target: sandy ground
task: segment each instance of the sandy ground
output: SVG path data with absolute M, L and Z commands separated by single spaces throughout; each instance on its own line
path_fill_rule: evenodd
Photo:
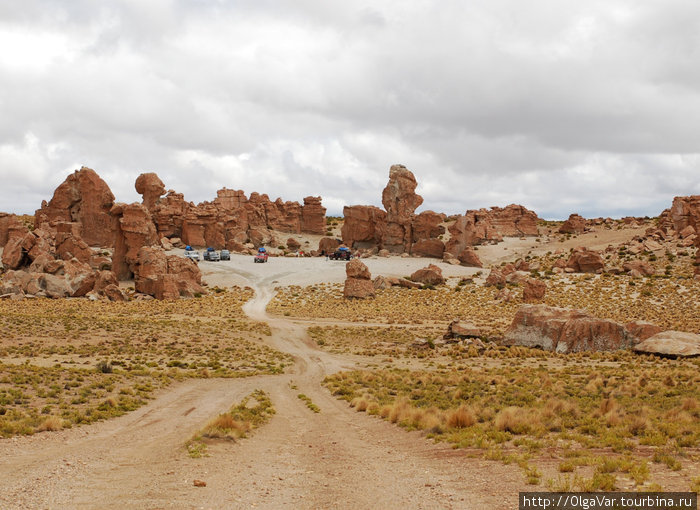
M 245 306 L 246 314 L 269 323 L 273 334 L 265 340 L 273 347 L 293 355 L 297 361 L 289 374 L 230 380 L 193 380 L 179 383 L 161 392 L 149 405 L 114 420 L 64 431 L 0 440 L 0 509 L 135 508 L 260 508 L 343 509 L 388 508 L 506 509 L 516 507 L 518 490 L 527 490 L 520 467 L 466 457 L 465 452 L 429 442 L 417 433 L 408 433 L 393 425 L 350 409 L 347 404 L 332 397 L 320 384 L 325 375 L 354 367 L 353 357 L 322 352 L 309 339 L 303 325 L 266 314 L 265 309 L 277 286 L 343 281 L 346 264 L 318 258 L 271 258 L 268 264 L 253 264 L 252 257 L 233 256 L 231 261 L 199 264 L 209 285 L 249 285 L 257 291 L 254 299 Z M 185 442 L 208 421 L 259 387 L 269 393 L 278 414 L 250 437 L 236 443 L 219 443 L 210 448 L 211 457 L 191 459 L 185 449 Z M 502 244 L 478 249 L 485 265 L 513 259 L 532 250 L 555 250 L 555 245 L 542 246 L 533 239 L 511 239 Z M 405 276 L 435 260 L 391 257 L 365 259 L 373 275 Z M 478 270 L 438 262 L 446 276 L 471 275 Z M 296 394 L 305 392 L 322 411 L 313 414 Z M 194 479 L 206 480 L 207 487 L 193 487 Z M 613 239 L 612 235 L 599 239 L 606 245 Z M 584 244 L 580 236 L 573 244 Z

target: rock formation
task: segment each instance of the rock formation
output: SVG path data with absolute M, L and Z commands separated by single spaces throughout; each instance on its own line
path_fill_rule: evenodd
M 375 296 L 375 288 L 371 279 L 371 275 L 366 265 L 358 259 L 353 259 L 346 264 L 346 279 L 344 289 L 344 298 L 354 298 L 363 299 Z
M 279 198 L 273 203 L 266 194 L 252 193 L 248 199 L 242 190 L 221 189 L 217 191 L 217 197 L 211 202 L 203 202 L 197 205 L 184 201 L 184 196 L 171 190 L 163 198 L 164 188 L 157 174 L 141 174 L 136 182 L 136 190 L 143 195 L 143 205 L 148 209 L 160 237 L 181 239 L 184 244 L 201 247 L 225 248 L 236 251 L 241 251 L 245 242 L 257 244 L 274 241 L 271 230 L 297 234 L 304 233 L 323 235 L 325 231 L 325 210 L 322 206 L 320 197 L 305 197 L 303 207 L 297 202 L 284 202 Z
M 119 203 L 114 205 L 111 211 L 113 240 L 114 252 L 112 262 L 112 269 L 119 280 L 127 280 L 133 278 L 136 272 L 139 250 L 143 247 L 149 247 L 159 244 L 159 239 L 149 211 L 143 204 L 125 204 Z
M 10 235 L 12 231 L 23 230 L 24 225 L 20 219 L 16 215 L 12 214 L 4 213 L 0 213 L 0 247 L 4 247 L 7 243 L 9 239 Z
M 563 223 L 559 229 L 559 233 L 577 234 L 582 234 L 585 230 L 586 224 L 586 220 L 581 216 L 577 214 L 571 214 L 567 220 Z
M 395 253 L 409 253 L 413 238 L 412 227 L 415 209 L 422 204 L 423 198 L 415 192 L 417 182 L 412 172 L 402 165 L 394 165 L 390 168 L 389 181 L 382 193 L 382 203 L 387 213 L 386 220 L 386 229 L 382 244 L 383 248 Z
M 433 264 L 431 264 L 426 267 L 418 270 L 413 273 L 410 278 L 412 281 L 426 285 L 430 285 L 434 286 L 443 284 L 446 280 L 443 276 L 442 271 L 439 267 Z
M 576 273 L 596 273 L 601 271 L 604 269 L 605 265 L 603 258 L 597 251 L 589 249 L 585 247 L 576 247 L 566 263 L 566 268 Z
M 135 188 L 137 192 L 143 196 L 143 205 L 153 214 L 157 202 L 165 192 L 165 188 L 163 183 L 155 173 L 146 173 L 139 175 L 135 182 Z
M 631 348 L 637 340 L 620 324 L 610 320 L 595 318 L 582 311 L 539 305 L 522 305 L 517 312 L 513 321 L 504 336 L 504 345 L 517 345 L 540 348 L 549 351 L 564 353 L 588 351 L 605 351 Z
M 168 256 L 160 248 L 143 246 L 139 249 L 135 266 L 135 291 L 151 295 L 159 299 L 176 299 L 180 297 L 192 297 L 197 293 L 205 292 L 201 284 L 201 272 L 195 262 L 189 259 L 173 255 Z
M 84 167 L 69 176 L 55 191 L 53 197 L 48 203 L 42 201 L 42 206 L 35 214 L 35 228 L 53 229 L 58 222 L 74 222 L 79 224 L 79 235 L 90 246 L 110 247 L 112 240 L 110 211 L 114 203 L 114 197 L 108 186 L 97 174 L 94 170 Z
M 700 335 L 692 333 L 677 331 L 663 331 L 652 336 L 634 346 L 634 350 L 641 353 L 656 354 L 664 356 L 683 357 L 693 357 L 700 356 Z
M 523 297 L 522 295 L 523 302 L 533 302 L 542 301 L 544 298 L 547 286 L 545 281 L 532 278 L 528 278 L 524 281 L 523 292 Z
M 341 231 L 343 243 L 350 247 L 358 249 L 367 249 L 380 246 L 381 248 L 386 228 L 386 221 L 387 213 L 375 206 L 368 206 L 356 205 L 354 206 L 345 206 L 343 210 L 344 218 L 344 222 Z
M 459 258 L 465 248 L 489 241 L 498 242 L 505 236 L 530 236 L 538 234 L 537 215 L 523 206 L 512 204 L 504 208 L 494 207 L 490 209 L 470 210 L 463 215 L 457 216 L 449 227 L 450 239 L 446 244 L 442 239 L 445 229 L 446 215 L 427 210 L 417 215 L 414 210 L 423 203 L 423 198 L 414 192 L 417 186 L 414 174 L 401 165 L 394 165 L 390 168 L 389 181 L 382 194 L 382 201 L 385 211 L 373 206 L 353 205 L 344 208 L 343 242 L 354 249 L 375 250 L 399 254 L 406 253 L 418 256 L 441 258 L 448 252 L 455 259 Z

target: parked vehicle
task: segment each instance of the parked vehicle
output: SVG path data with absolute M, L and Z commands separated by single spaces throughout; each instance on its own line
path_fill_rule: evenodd
M 215 248 L 209 247 L 204 253 L 204 257 L 203 257 L 205 261 L 218 261 L 220 260 L 220 256 L 218 252 L 213 249 Z
M 193 250 L 191 247 L 187 247 L 191 249 L 186 249 L 184 253 L 186 258 L 188 258 L 197 262 L 200 260 L 200 254 L 197 250 Z
M 352 254 L 349 248 L 342 246 L 335 251 L 329 255 L 329 259 L 334 260 L 343 260 L 348 261 L 353 258 Z
M 225 249 L 220 251 L 220 260 L 230 260 L 230 251 Z
M 264 263 L 268 261 L 268 254 L 265 249 L 264 247 L 260 247 L 257 254 L 255 255 L 254 260 L 255 263 Z

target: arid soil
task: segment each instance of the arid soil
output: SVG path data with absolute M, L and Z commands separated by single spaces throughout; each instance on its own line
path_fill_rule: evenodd
M 252 318 L 268 320 L 273 330 L 270 345 L 295 356 L 297 362 L 289 374 L 229 380 L 213 379 L 182 382 L 161 393 L 152 403 L 128 415 L 92 426 L 0 441 L 0 472 L 3 478 L 0 500 L 1 508 L 397 508 L 509 508 L 514 504 L 522 476 L 516 468 L 470 459 L 446 446 L 437 446 L 413 433 L 407 433 L 387 423 L 357 413 L 329 395 L 319 384 L 324 376 L 353 365 L 342 357 L 321 352 L 312 346 L 303 328 L 285 320 L 267 317 L 264 310 L 276 282 L 287 276 L 269 263 L 270 274 L 264 277 L 232 270 L 256 289 L 256 298 L 245 307 Z M 223 443 L 210 447 L 211 456 L 193 460 L 187 454 L 184 443 L 212 417 L 224 411 L 257 387 L 269 393 L 277 412 L 270 423 L 236 444 Z M 313 414 L 296 394 L 305 393 L 322 411 Z M 207 487 L 193 487 L 194 479 L 206 481 Z M 496 475 L 499 481 L 497 488 L 491 481 Z
M 339 282 L 345 278 L 345 263 L 316 258 L 271 258 L 269 264 L 253 264 L 249 257 L 237 256 L 230 262 L 200 264 L 209 286 L 249 285 L 255 289 L 255 298 L 243 308 L 251 318 L 269 323 L 273 334 L 265 339 L 269 346 L 292 355 L 296 362 L 286 374 L 236 379 L 198 379 L 176 383 L 158 393 L 152 403 L 121 417 L 89 426 L 0 440 L 0 508 L 359 508 L 515 508 L 519 490 L 527 490 L 520 467 L 471 457 L 463 450 L 456 450 L 349 408 L 346 402 L 335 399 L 320 383 L 326 375 L 357 367 L 357 357 L 321 351 L 309 338 L 303 324 L 266 314 L 265 308 L 278 286 Z M 190 458 L 184 444 L 213 417 L 227 409 L 257 388 L 268 392 L 277 411 L 271 421 L 243 440 L 210 444 L 207 457 Z M 486 265 L 529 253 L 541 253 L 570 245 L 552 242 L 545 246 L 528 239 L 508 239 L 502 244 L 480 248 L 479 254 Z M 393 257 L 366 259 L 371 275 L 404 276 L 428 264 L 431 260 Z M 591 233 L 566 242 L 572 245 L 593 241 L 603 247 L 633 237 L 635 230 Z M 440 264 L 445 276 L 473 275 L 478 269 Z M 306 394 L 322 411 L 314 414 L 297 395 Z M 194 487 L 194 480 L 206 481 L 206 487 Z

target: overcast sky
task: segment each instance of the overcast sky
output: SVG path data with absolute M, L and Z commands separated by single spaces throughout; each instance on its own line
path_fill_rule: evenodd
M 505 0 L 297 1 L 133 0 L 101 2 L 90 0 L 0 0 L 0 211 L 33 212 L 72 171 L 84 165 L 93 168 L 105 179 L 119 201 L 137 201 L 133 182 L 141 172 L 156 171 L 167 187 L 196 202 L 212 199 L 220 187 L 262 192 L 289 200 L 320 194 L 330 214 L 341 213 L 343 204 L 380 204 L 390 165 L 401 162 L 416 174 L 425 208 L 453 214 L 491 205 L 524 204 L 545 218 L 564 218 L 574 211 L 589 216 L 657 215 L 677 195 L 700 194 L 700 2 L 696 0 Z

